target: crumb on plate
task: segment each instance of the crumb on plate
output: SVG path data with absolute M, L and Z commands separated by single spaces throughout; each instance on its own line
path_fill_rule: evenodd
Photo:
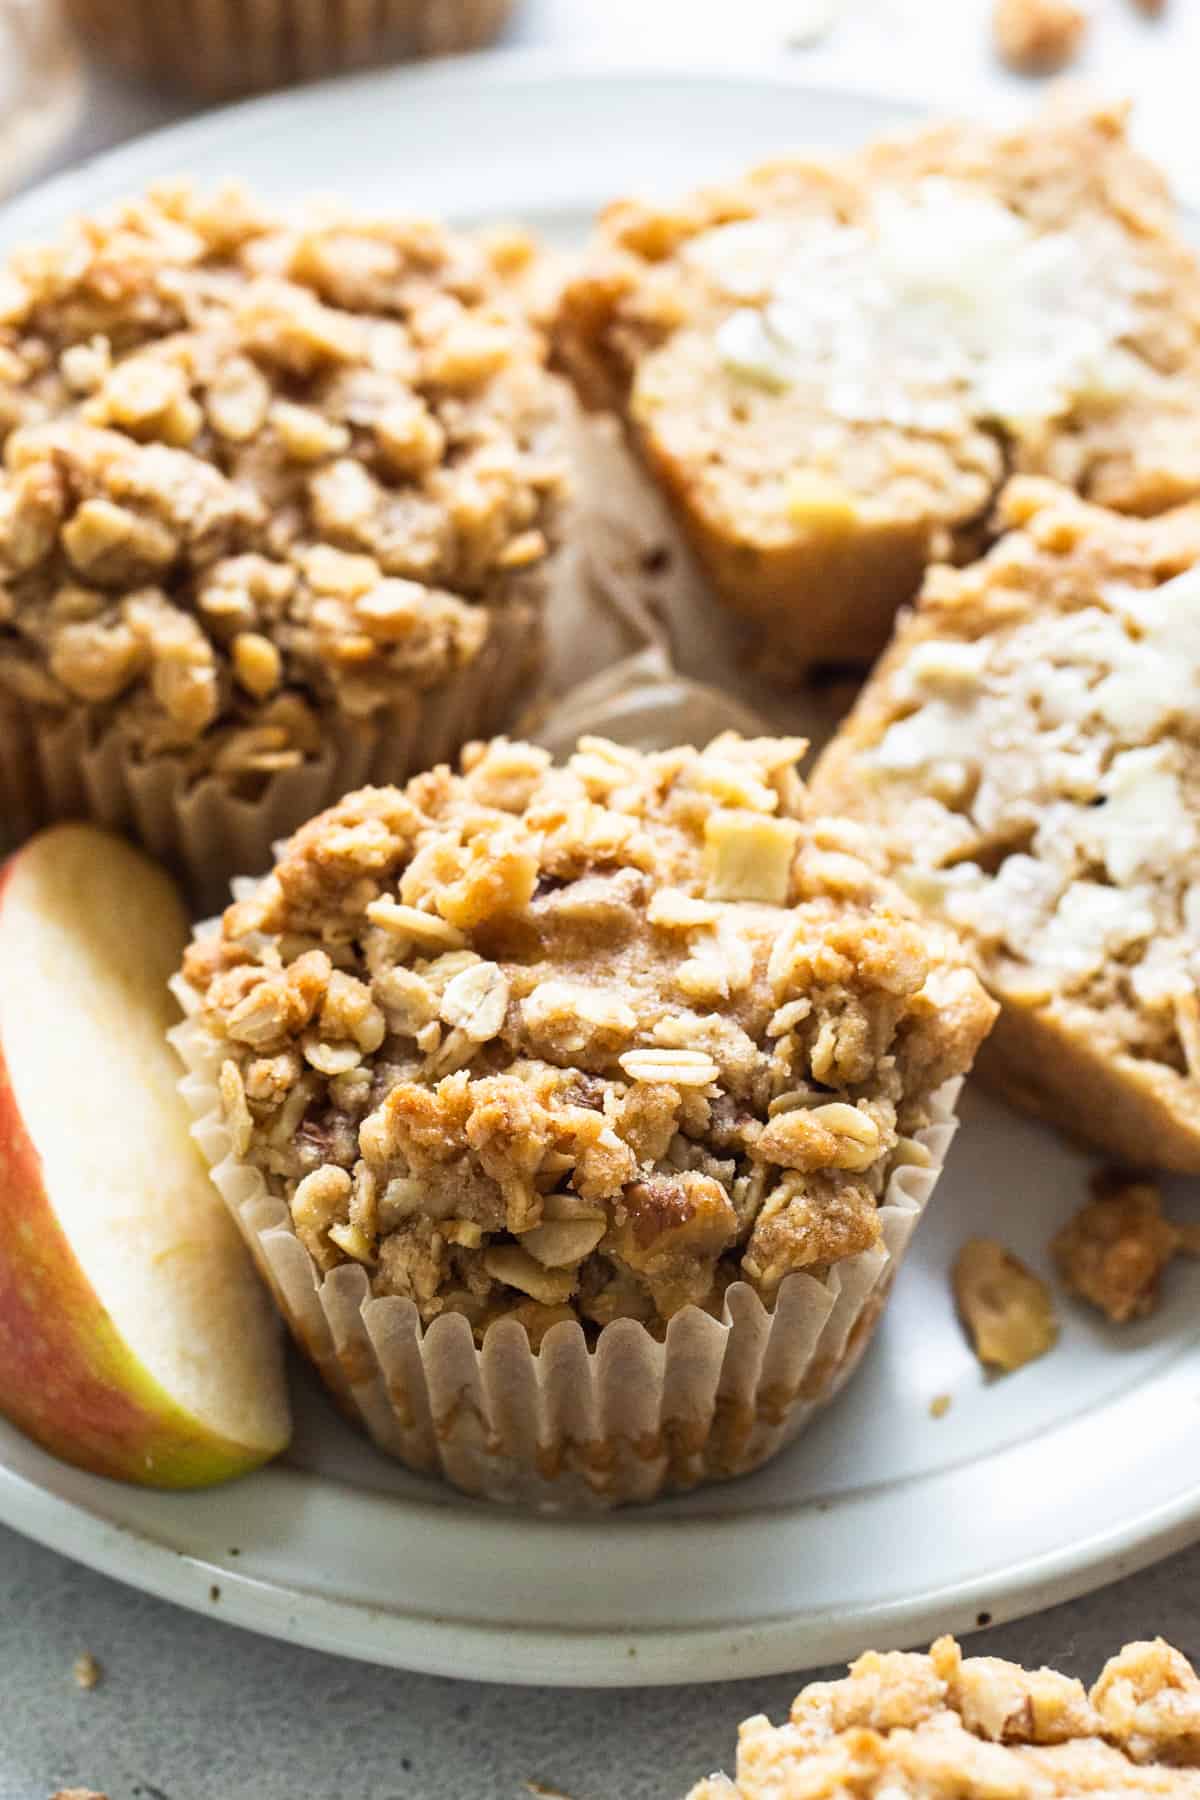
M 1046 1353 L 1057 1342 L 1058 1328 L 1052 1297 L 1046 1283 L 996 1240 L 976 1237 L 963 1245 L 954 1263 L 952 1279 L 956 1305 L 978 1360 L 990 1369 L 1011 1373 Z
M 1162 1274 L 1177 1253 L 1200 1255 L 1200 1226 L 1175 1223 L 1163 1215 L 1161 1191 L 1155 1184 L 1112 1169 L 1101 1171 L 1092 1181 L 1093 1198 L 1077 1211 L 1052 1240 L 1051 1249 L 1062 1283 L 1068 1292 L 1092 1304 L 1117 1325 L 1150 1314 L 1159 1304 Z
M 997 0 L 993 14 L 993 35 L 997 55 L 1011 68 L 1023 74 L 1045 75 L 1060 71 L 1079 54 L 1089 21 L 1088 13 L 1070 0 Z

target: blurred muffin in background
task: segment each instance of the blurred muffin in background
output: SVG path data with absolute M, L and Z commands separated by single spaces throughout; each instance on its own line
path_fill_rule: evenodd
M 66 0 L 68 15 L 88 50 L 124 73 L 214 97 L 249 93 L 407 57 L 424 57 L 481 48 L 498 34 L 512 9 L 512 0 L 187 0 Z

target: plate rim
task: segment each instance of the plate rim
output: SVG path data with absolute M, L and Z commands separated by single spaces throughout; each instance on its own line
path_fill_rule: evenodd
M 79 1472 L 62 1468 L 31 1445 L 21 1462 L 46 1462 L 46 1480 L 9 1465 L 0 1438 L 0 1520 L 30 1538 L 116 1580 L 202 1614 L 293 1643 L 389 1666 L 514 1685 L 616 1687 L 764 1676 L 833 1660 L 861 1649 L 865 1630 L 879 1649 L 910 1644 L 937 1614 L 939 1629 L 969 1632 L 983 1613 L 994 1624 L 1041 1610 L 1145 1567 L 1200 1537 L 1200 1473 L 1186 1490 L 1052 1552 L 1036 1552 L 1005 1567 L 1001 1593 L 985 1577 L 924 1588 L 914 1597 L 827 1614 L 791 1615 L 755 1624 L 677 1625 L 630 1633 L 604 1627 L 553 1628 L 516 1619 L 506 1625 L 408 1613 L 253 1575 L 222 1559 L 193 1555 L 59 1491 Z M 234 149 L 248 126 L 272 133 L 350 95 L 469 87 L 573 82 L 760 87 L 876 105 L 893 118 L 936 116 L 937 106 L 908 93 L 883 94 L 866 82 L 813 80 L 802 68 L 760 58 L 638 61 L 618 53 L 515 48 L 347 76 L 244 101 L 145 133 L 29 187 L 0 205 L 0 237 L 6 245 L 38 226 L 39 212 L 58 217 L 88 203 L 89 187 L 144 186 L 148 158 L 176 168 L 228 131 Z M 260 1484 L 266 1498 L 314 1478 L 277 1464 L 245 1479 Z M 655 1535 L 714 1524 L 714 1520 L 642 1516 L 639 1527 Z M 397 1506 L 446 1511 L 434 1501 L 396 1499 Z M 519 1520 L 528 1531 L 545 1521 Z M 516 1639 L 523 1659 L 513 1666 Z

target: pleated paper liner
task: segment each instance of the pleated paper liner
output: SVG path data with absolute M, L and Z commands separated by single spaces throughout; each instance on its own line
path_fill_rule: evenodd
M 425 57 L 480 48 L 498 36 L 512 9 L 512 0 L 191 0 L 186 6 L 175 0 L 66 0 L 67 12 L 80 38 L 97 56 L 126 73 L 213 98 L 247 93 L 375 65 L 399 57 Z
M 198 911 L 210 912 L 227 904 L 231 879 L 237 874 L 261 873 L 270 866 L 272 845 L 348 791 L 369 783 L 399 783 L 440 761 L 453 760 L 466 740 L 494 735 L 530 699 L 540 637 L 535 610 L 516 604 L 496 609 L 488 642 L 473 663 L 429 691 L 411 690 L 400 706 L 367 722 L 331 715 L 324 721 L 325 744 L 320 755 L 266 777 L 256 798 L 242 797 L 221 777 L 209 775 L 192 782 L 182 761 L 164 756 L 141 762 L 119 727 L 93 737 L 83 709 L 65 718 L 0 689 L 0 839 L 13 844 L 41 826 L 61 818 L 85 817 L 136 838 L 180 877 Z
M 393 1296 L 372 1298 L 365 1270 L 352 1263 L 322 1275 L 294 1233 L 285 1201 L 271 1193 L 263 1173 L 235 1158 L 216 1092 L 223 1047 L 190 1015 L 171 1035 L 187 1071 L 180 1088 L 195 1120 L 194 1136 L 296 1339 L 346 1410 L 383 1450 L 417 1470 L 441 1475 L 469 1494 L 546 1510 L 579 1510 L 653 1499 L 664 1493 L 751 1472 L 799 1435 L 814 1413 L 834 1397 L 862 1356 L 937 1178 L 956 1127 L 957 1080 L 934 1096 L 932 1121 L 916 1138 L 928 1160 L 895 1168 L 880 1206 L 881 1242 L 831 1268 L 823 1280 L 801 1272 L 786 1278 L 770 1311 L 745 1282 L 730 1286 L 719 1320 L 691 1306 L 671 1320 L 663 1343 L 631 1319 L 609 1324 L 590 1347 L 578 1323 L 553 1326 L 535 1354 L 522 1326 L 501 1320 L 478 1349 L 466 1319 L 448 1315 L 423 1328 L 413 1302 Z M 195 994 L 180 980 L 175 989 L 187 1014 L 196 1006 Z

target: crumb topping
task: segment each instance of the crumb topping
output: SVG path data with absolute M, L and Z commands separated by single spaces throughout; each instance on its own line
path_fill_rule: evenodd
M 1161 1639 L 1129 1644 L 1108 1662 L 1089 1694 L 1080 1681 L 1046 1668 L 1030 1670 L 995 1657 L 964 1657 L 954 1639 L 942 1638 L 927 1655 L 867 1652 L 840 1681 L 812 1683 L 795 1698 L 788 1723 L 774 1728 L 763 1715 L 745 1720 L 740 1731 L 736 1781 L 717 1775 L 694 1789 L 690 1800 L 842 1800 L 851 1795 L 889 1800 L 939 1800 L 951 1793 L 965 1800 L 988 1800 L 1001 1795 L 1028 1800 L 1076 1800 L 1083 1796 L 1200 1796 L 1200 1684 L 1189 1662 Z
M 1000 512 L 1010 531 L 982 561 L 963 571 L 931 570 L 918 612 L 902 630 L 854 716 L 848 739 L 829 754 L 815 782 L 821 800 L 876 822 L 892 846 L 899 878 L 918 899 L 965 934 L 988 983 L 1001 995 L 1102 1013 L 1105 1037 L 1130 1053 L 1200 1079 L 1200 710 L 1200 507 L 1187 507 L 1153 521 L 1132 521 L 1087 505 L 1050 484 L 1020 479 L 1005 491 Z
M 1093 1180 L 1093 1196 L 1053 1238 L 1051 1249 L 1063 1286 L 1107 1315 L 1113 1323 L 1121 1324 L 1153 1312 L 1159 1303 L 1162 1276 L 1177 1254 L 1200 1255 L 1200 1227 L 1175 1222 L 1163 1215 L 1161 1191 L 1155 1184 L 1130 1178 L 1119 1171 L 1104 1171 Z
M 374 1293 L 410 1296 L 424 1319 L 459 1311 L 480 1331 L 510 1312 L 535 1334 L 572 1316 L 597 1327 L 626 1316 L 656 1327 L 689 1302 L 716 1309 L 730 1280 L 748 1280 L 768 1303 L 792 1270 L 818 1273 L 879 1241 L 878 1205 L 894 1168 L 929 1156 L 918 1141 L 934 1090 L 967 1068 L 995 1013 L 948 933 L 920 923 L 909 903 L 874 871 L 857 828 L 804 816 L 796 740 L 743 740 L 729 733 L 706 747 L 646 755 L 591 737 L 557 770 L 543 750 L 502 740 L 468 749 L 460 776 L 443 767 L 399 789 L 363 790 L 314 820 L 286 845 L 274 872 L 189 951 L 184 968 L 202 1022 L 225 1052 L 219 1091 L 237 1154 L 263 1171 L 321 1270 L 352 1257 L 368 1269 Z
M 511 246 L 495 251 L 426 222 L 358 219 L 326 207 L 293 222 L 269 216 L 238 189 L 202 195 L 166 185 L 101 217 L 78 221 L 54 246 L 17 253 L 0 277 L 0 687 L 50 710 L 85 706 L 98 729 L 116 721 L 146 757 L 166 753 L 244 784 L 299 762 L 319 749 L 322 710 L 360 719 L 386 712 L 473 662 L 488 641 L 492 608 L 513 604 L 533 612 L 563 481 L 539 342 L 513 302 Z

